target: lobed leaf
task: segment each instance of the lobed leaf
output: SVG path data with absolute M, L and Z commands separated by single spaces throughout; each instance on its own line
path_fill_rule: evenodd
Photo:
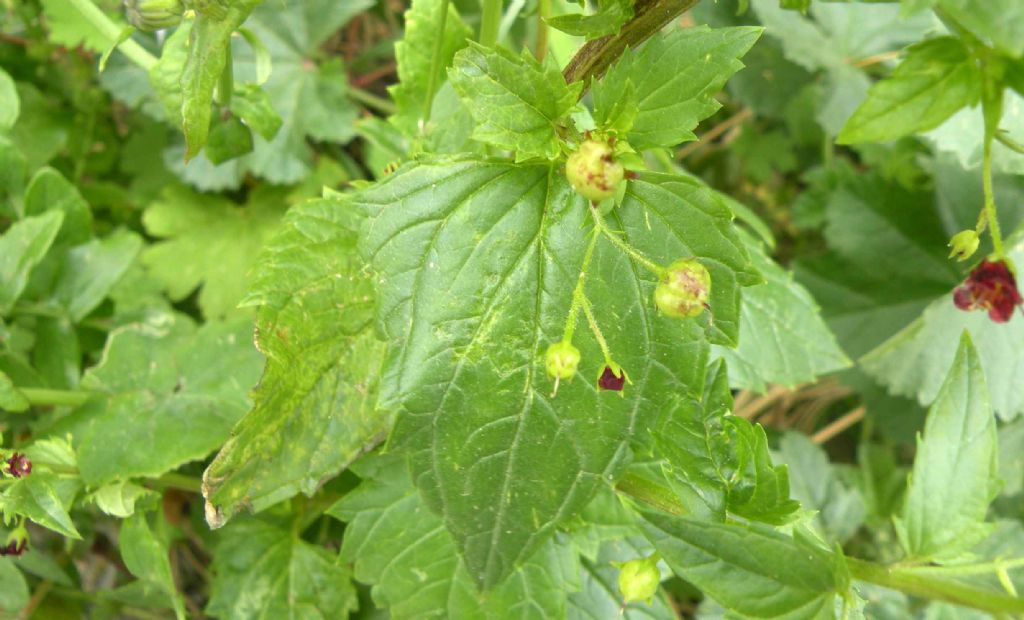
M 442 515 L 473 575 L 485 588 L 495 585 L 549 536 L 556 524 L 583 507 L 602 481 L 617 472 L 631 434 L 652 424 L 668 395 L 700 394 L 707 347 L 699 320 L 674 321 L 655 314 L 651 297 L 654 281 L 604 239 L 598 244 L 585 289 L 614 356 L 633 382 L 622 395 L 598 391 L 592 381 L 604 367 L 595 341 L 580 326 L 575 342 L 584 354 L 579 379 L 564 384 L 552 399 L 552 382 L 543 374 L 542 355 L 549 343 L 559 340 L 588 239 L 589 209 L 552 166 L 439 160 L 405 168 L 352 199 L 369 214 L 360 248 L 378 273 L 378 326 L 389 345 L 381 382 L 381 406 L 399 410 L 393 444 L 410 450 L 417 483 L 431 508 Z M 739 285 L 758 281 L 729 223 L 730 213 L 708 190 L 687 179 L 651 174 L 632 182 L 611 223 L 638 249 L 662 264 L 680 256 L 698 256 L 712 272 L 713 338 L 722 341 L 736 331 Z

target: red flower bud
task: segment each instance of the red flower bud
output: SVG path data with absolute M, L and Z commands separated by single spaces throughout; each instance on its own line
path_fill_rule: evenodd
M 0 556 L 21 556 L 27 549 L 28 542 L 27 538 L 18 538 L 10 540 L 6 545 L 0 547 Z
M 625 372 L 619 367 L 618 373 L 609 366 L 605 366 L 602 373 L 598 379 L 598 387 L 603 390 L 622 391 L 624 387 L 626 380 Z
M 956 308 L 967 311 L 978 309 L 987 310 L 991 320 L 1000 323 L 1009 321 L 1016 307 L 1022 304 L 1022 298 L 1017 286 L 1014 275 L 1005 261 L 990 262 L 986 259 L 972 270 L 962 285 L 955 289 L 953 297 Z
M 26 455 L 15 452 L 6 462 L 8 463 L 7 473 L 15 478 L 20 478 L 29 475 L 32 470 L 32 464 Z

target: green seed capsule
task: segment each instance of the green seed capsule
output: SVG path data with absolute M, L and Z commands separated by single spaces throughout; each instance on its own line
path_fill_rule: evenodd
M 598 202 L 615 196 L 618 188 L 623 180 L 625 172 L 622 165 L 614 160 L 612 147 L 607 143 L 594 140 L 586 140 L 580 145 L 579 149 L 569 156 L 566 165 L 566 176 L 573 188 L 580 194 L 592 202 Z
M 710 293 L 711 283 L 710 275 L 706 268 L 695 259 L 680 259 L 670 265 L 655 290 L 655 304 L 660 311 L 669 317 L 684 318 L 698 316 L 707 305 Z

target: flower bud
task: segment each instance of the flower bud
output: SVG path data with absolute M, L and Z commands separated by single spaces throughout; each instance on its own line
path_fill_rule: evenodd
M 658 558 L 656 553 L 648 557 L 629 561 L 620 565 L 618 584 L 625 603 L 637 601 L 650 601 L 656 593 L 660 584 L 661 575 L 657 566 Z
M 28 542 L 28 533 L 22 523 L 9 534 L 4 545 L 0 545 L 0 557 L 5 556 L 20 556 L 27 550 Z
M 658 309 L 667 316 L 679 318 L 694 317 L 700 314 L 707 305 L 711 286 L 711 277 L 706 268 L 695 259 L 680 259 L 671 264 L 662 277 L 655 291 L 655 303 Z
M 569 156 L 566 165 L 566 177 L 573 188 L 580 194 L 592 202 L 597 202 L 614 197 L 624 177 L 625 172 L 621 164 L 615 161 L 612 148 L 608 143 L 594 140 L 585 140 L 578 149 Z
M 617 365 L 606 365 L 599 376 L 597 383 L 598 387 L 602 390 L 617 391 L 621 392 L 624 388 L 625 384 L 628 380 L 624 370 Z
M 128 21 L 135 27 L 143 31 L 154 31 L 174 26 L 181 22 L 185 7 L 181 0 L 125 0 L 125 10 Z
M 575 375 L 581 357 L 578 349 L 568 342 L 561 341 L 550 345 L 546 352 L 545 359 L 545 366 L 547 374 L 553 378 L 558 379 L 569 379 Z
M 31 474 L 32 468 L 32 463 L 25 454 L 15 452 L 6 460 L 7 466 L 6 473 L 15 478 L 20 478 Z
M 949 258 L 956 257 L 958 261 L 963 261 L 971 257 L 975 252 L 979 245 L 979 237 L 976 231 L 968 229 L 960 232 L 953 236 L 948 245 L 951 249 Z

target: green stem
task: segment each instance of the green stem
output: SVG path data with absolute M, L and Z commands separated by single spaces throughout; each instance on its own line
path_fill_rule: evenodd
M 992 177 L 992 144 L 993 136 L 986 134 L 983 157 L 983 178 L 984 208 L 985 218 L 989 225 L 995 256 L 1000 259 L 1005 256 L 1001 232 L 997 216 L 997 210 L 995 202 Z
M 582 307 L 589 326 L 598 343 L 604 357 L 606 365 L 610 367 L 614 364 L 610 348 L 605 339 L 598 325 L 591 306 L 588 300 L 584 296 Z
M 230 45 L 227 45 L 225 52 L 226 58 L 225 63 L 214 92 L 214 100 L 218 105 L 226 107 L 230 105 L 233 88 L 233 59 Z
M 479 43 L 486 47 L 493 47 L 497 42 L 502 12 L 502 0 L 481 0 L 481 22 L 479 36 Z
M 551 0 L 539 0 L 538 4 L 537 27 L 535 54 L 538 61 L 543 62 L 548 52 L 549 32 L 549 28 L 545 20 L 550 15 L 550 4 Z
M 926 575 L 931 575 L 947 577 L 996 573 L 1002 570 L 1011 570 L 1024 567 L 1024 558 L 1017 558 L 1009 560 L 959 565 L 935 566 L 915 566 L 899 567 L 904 572 Z
M 368 107 L 376 110 L 384 114 L 390 115 L 396 112 L 396 106 L 389 100 L 353 86 L 349 85 L 347 92 L 349 98 Z M 429 119 L 429 113 L 426 118 Z
M 585 283 L 588 270 L 593 257 L 599 235 L 599 231 L 596 228 L 591 234 L 591 238 L 585 251 L 584 257 L 581 266 L 576 285 L 574 289 L 569 314 L 567 318 L 562 341 L 571 344 L 579 311 L 585 300 Z
M 700 0 L 637 0 L 634 9 L 634 18 L 623 26 L 617 35 L 609 35 L 589 42 L 582 47 L 564 69 L 563 74 L 567 83 L 581 81 L 588 86 L 591 78 L 601 76 L 613 62 L 629 48 L 634 48 L 684 12 L 696 5 Z
M 890 566 L 883 566 L 854 558 L 846 558 L 847 564 L 853 577 L 858 580 L 893 589 L 912 595 L 956 604 L 988 612 L 993 614 L 1024 613 L 1024 599 L 1019 598 L 947 579 L 942 579 L 910 569 Z
M 618 235 L 608 229 L 602 217 L 596 208 L 591 208 L 591 212 L 595 221 L 595 227 L 617 248 L 639 264 L 660 278 L 665 274 L 665 268 L 652 261 L 630 245 L 618 237 Z
M 152 485 L 161 488 L 170 488 L 198 494 L 201 493 L 202 483 L 200 479 L 173 472 L 168 472 L 156 478 L 152 478 L 148 480 Z
M 29 402 L 32 406 L 78 406 L 83 404 L 97 393 L 93 392 L 76 390 L 61 390 L 41 388 L 18 388 L 18 390 Z
M 678 516 L 685 516 L 689 513 L 680 502 L 676 494 L 669 489 L 639 476 L 627 473 L 618 482 L 615 487 L 616 491 L 671 514 Z
M 1019 154 L 1024 154 L 1024 145 L 1012 139 L 1002 131 L 998 131 L 995 135 L 995 139 L 1008 148 Z
M 441 13 L 441 19 L 436 37 L 432 54 L 431 64 L 422 116 L 423 120 L 424 128 L 431 118 L 433 100 L 436 95 L 438 76 L 441 70 L 441 58 L 443 49 L 444 37 L 446 29 L 449 10 L 449 0 L 442 0 Z M 393 114 L 393 111 L 388 114 Z
M 120 38 L 122 29 L 89 0 L 68 0 L 70 5 L 92 26 L 106 37 L 110 46 L 114 46 Z M 157 63 L 158 59 L 134 41 L 129 39 L 119 45 L 118 49 L 135 64 L 148 71 Z

